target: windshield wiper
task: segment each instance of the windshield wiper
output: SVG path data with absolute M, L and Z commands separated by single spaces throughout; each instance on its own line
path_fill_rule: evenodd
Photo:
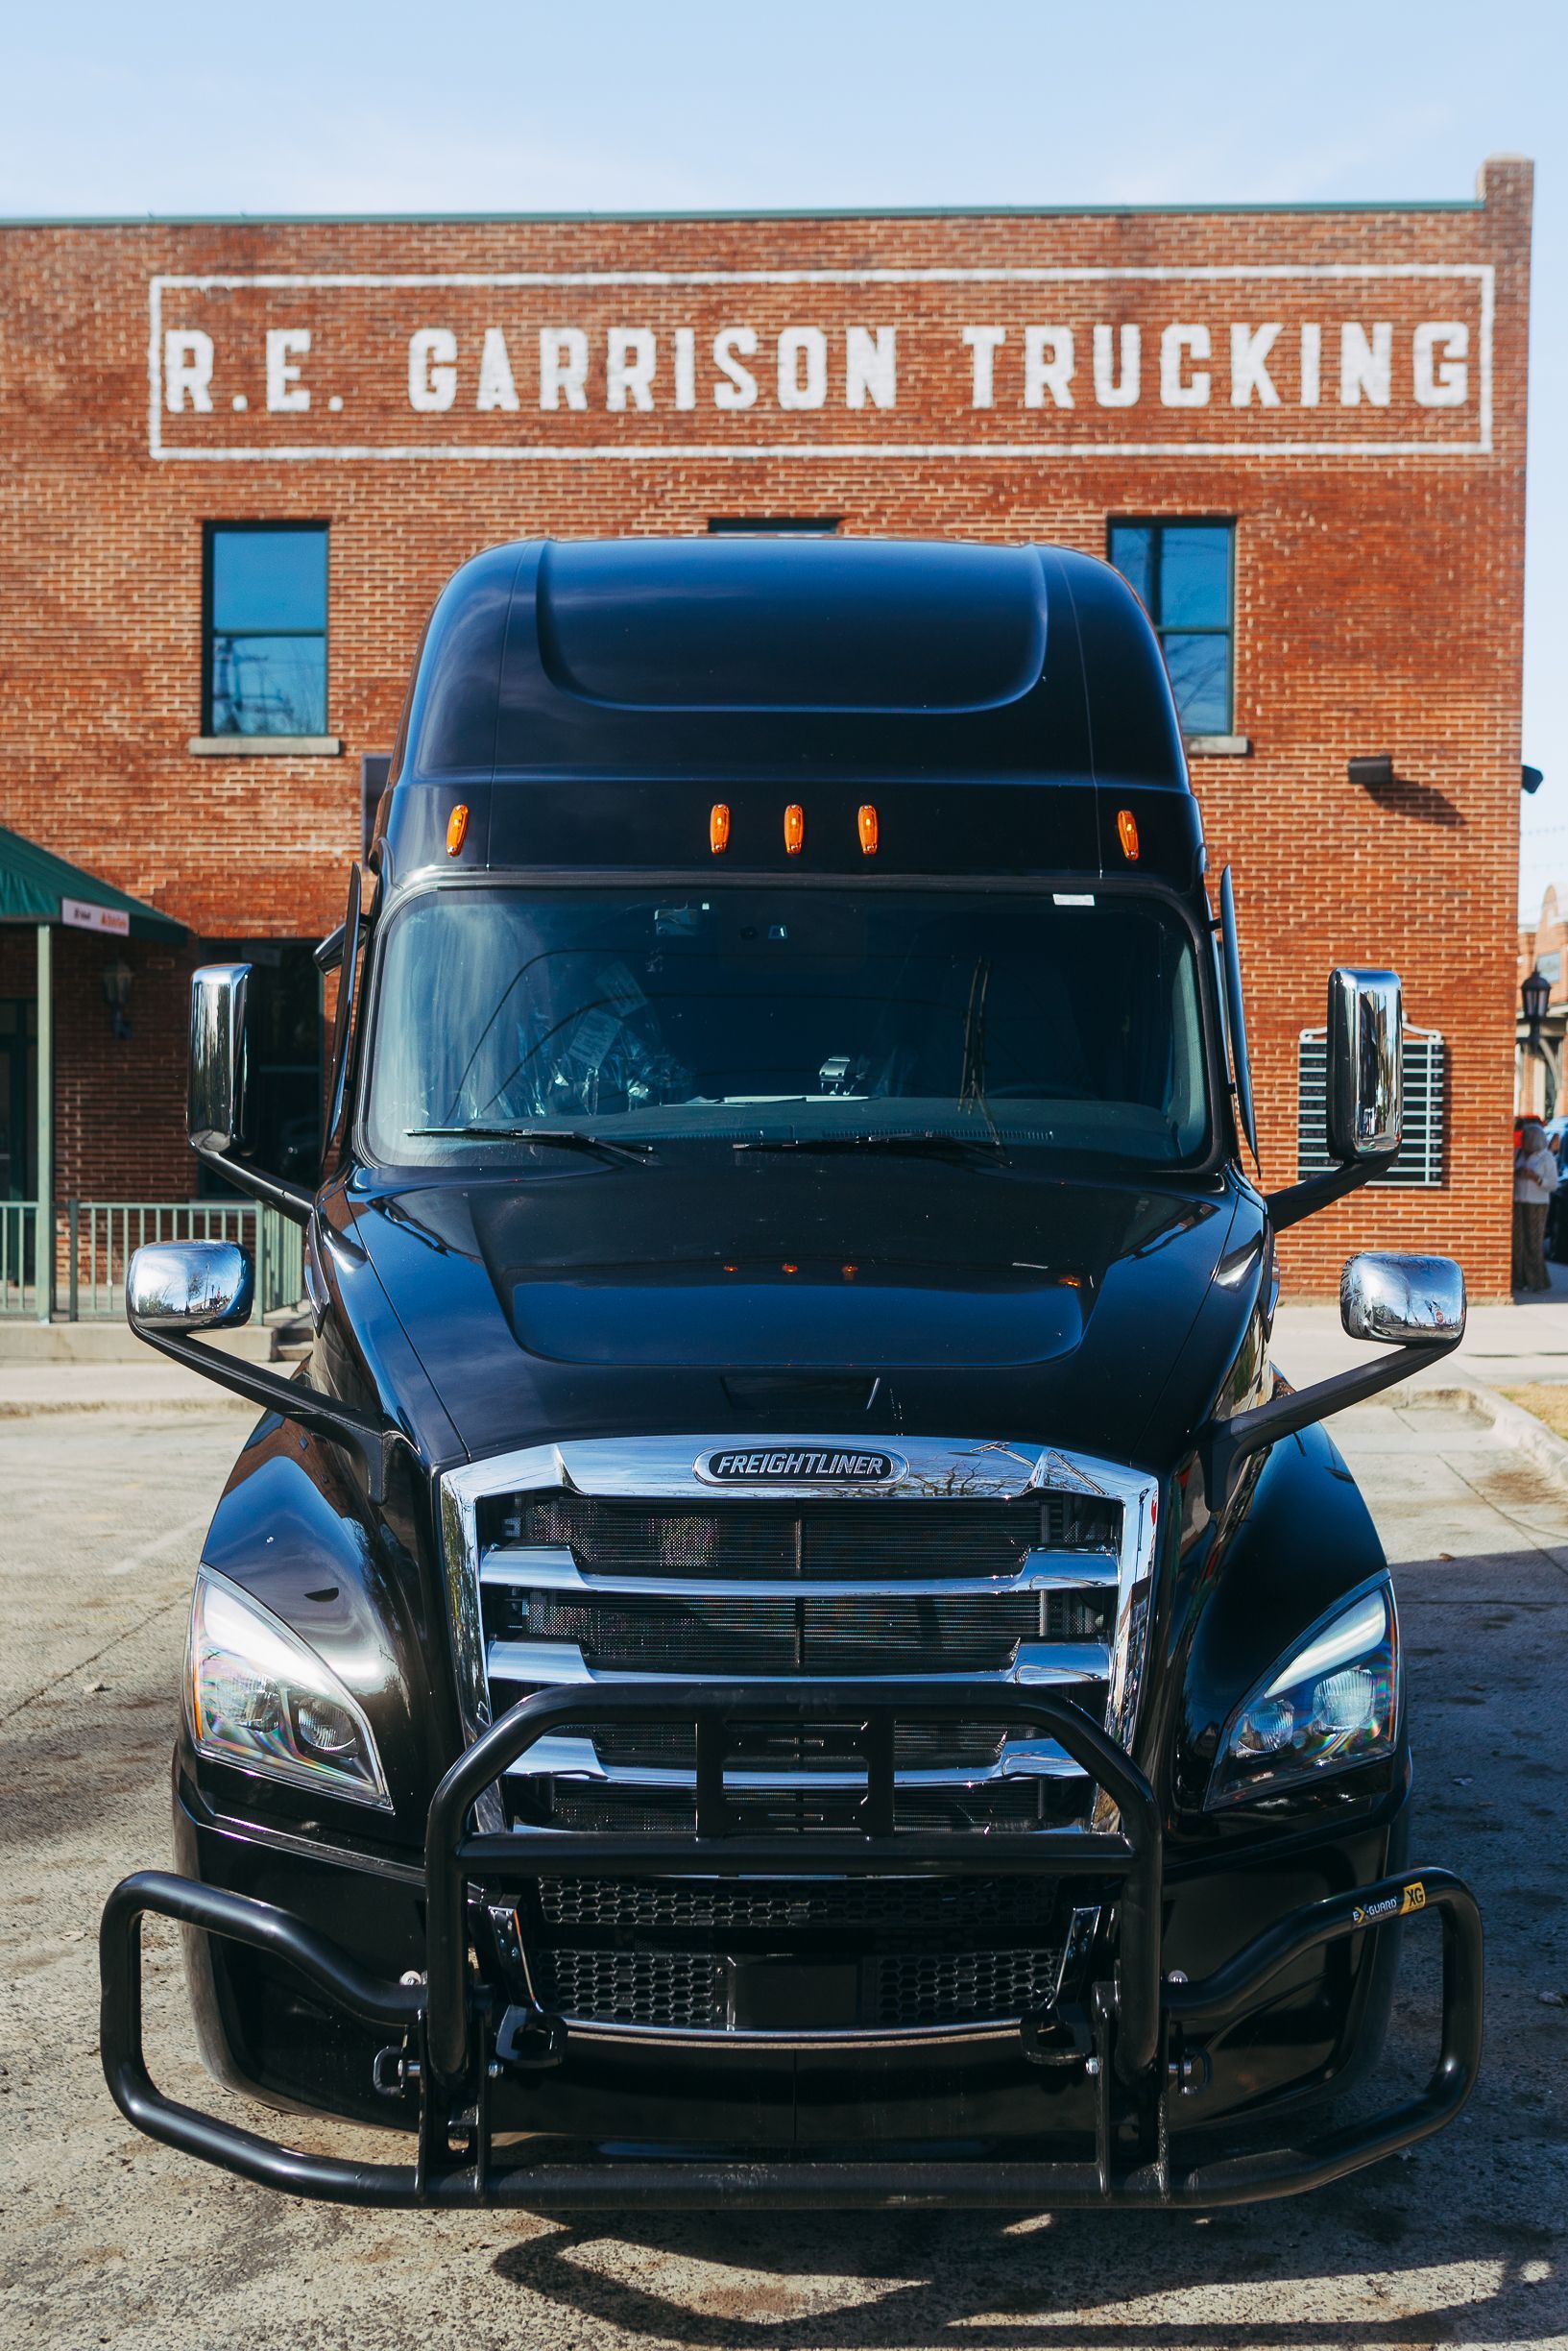
M 456 1127 L 437 1127 L 409 1131 L 418 1139 L 454 1139 L 511 1140 L 578 1150 L 613 1163 L 645 1166 L 657 1155 L 651 1142 L 623 1143 L 610 1140 L 577 1129 L 552 1129 L 527 1126 L 470 1125 Z
M 962 1136 L 936 1131 L 874 1131 L 803 1138 L 778 1137 L 740 1140 L 732 1146 L 736 1151 L 829 1152 L 878 1150 L 958 1160 L 977 1153 L 992 1160 L 1006 1153 L 1000 1134 Z

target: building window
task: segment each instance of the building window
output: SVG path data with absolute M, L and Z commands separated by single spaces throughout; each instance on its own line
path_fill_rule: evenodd
M 708 526 L 709 535 L 770 535 L 829 536 L 837 534 L 842 518 L 837 516 L 723 516 L 709 518 Z
M 1403 1036 L 1402 1071 L 1404 1101 L 1403 1137 L 1399 1152 L 1372 1179 L 1403 1188 L 1435 1188 L 1443 1181 L 1445 1050 L 1443 1038 L 1436 1032 L 1405 1026 Z M 1298 1180 L 1332 1167 L 1326 1137 L 1326 1031 L 1319 1028 L 1301 1032 L 1298 1047 Z
M 1189 735 L 1229 735 L 1233 726 L 1233 524 L 1227 521 L 1112 521 L 1108 530 L 1108 558 L 1141 596 L 1159 635 L 1184 732 Z
M 241 736 L 321 737 L 326 730 L 327 530 L 320 524 L 212 524 L 207 525 L 205 542 L 204 734 L 209 737 Z

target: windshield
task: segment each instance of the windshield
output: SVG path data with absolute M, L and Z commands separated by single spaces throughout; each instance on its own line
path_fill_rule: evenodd
M 653 1157 L 677 1141 L 705 1138 L 760 1149 L 899 1148 L 1031 1150 L 1145 1167 L 1187 1162 L 1205 1150 L 1208 1122 L 1198 992 L 1192 939 L 1176 917 L 1152 899 L 1086 894 L 825 889 L 762 885 L 680 890 L 436 887 L 397 911 L 385 938 L 367 1097 L 366 1142 L 378 1164 L 511 1161 L 522 1156 L 530 1130 L 554 1144 Z

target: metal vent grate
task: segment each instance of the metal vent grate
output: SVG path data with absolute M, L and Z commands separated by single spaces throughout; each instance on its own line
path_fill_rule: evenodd
M 1043 2005 L 1054 1991 L 1060 1968 L 1061 1953 L 1043 1949 L 958 1953 L 925 1953 L 886 1956 L 877 1962 L 876 2022 L 887 2026 L 930 2024 L 1012 2017 Z
M 1442 1185 L 1445 1127 L 1445 1043 L 1436 1031 L 1405 1028 L 1402 1062 L 1404 1100 L 1403 1142 L 1393 1161 L 1370 1179 L 1403 1188 L 1434 1188 Z M 1328 1151 L 1326 1129 L 1326 1032 L 1320 1029 L 1302 1031 L 1298 1045 L 1298 1180 L 1325 1171 L 1335 1164 Z
M 867 1877 L 835 1880 L 755 1881 L 553 1878 L 540 1880 L 539 1901 L 545 1926 L 615 1932 L 774 1930 L 871 1930 L 972 1944 L 990 1935 L 1049 1932 L 1059 1901 L 1056 1883 L 1032 1876 L 954 1879 Z
M 669 2026 L 716 2026 L 724 2023 L 724 1960 L 709 1953 L 628 1952 L 598 1950 L 553 1949 L 535 1955 L 536 1981 L 542 2004 L 555 2014 L 596 2021 Z

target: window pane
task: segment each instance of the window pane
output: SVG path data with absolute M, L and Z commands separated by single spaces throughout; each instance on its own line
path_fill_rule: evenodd
M 1150 552 L 1153 534 L 1148 525 L 1112 524 L 1109 536 L 1109 558 L 1114 567 L 1121 571 L 1152 613 L 1155 609 L 1152 588 Z
M 1166 525 L 1162 534 L 1159 619 L 1166 628 L 1226 627 L 1230 619 L 1231 535 L 1229 525 Z
M 1167 634 L 1162 641 L 1184 733 L 1225 734 L 1231 730 L 1229 639 L 1221 635 L 1190 635 Z
M 326 639 L 219 635 L 213 638 L 210 723 L 212 734 L 278 735 L 322 735 L 326 733 Z
M 326 623 L 326 534 L 325 530 L 213 530 L 211 625 L 215 631 L 259 633 L 285 630 L 325 631 Z

